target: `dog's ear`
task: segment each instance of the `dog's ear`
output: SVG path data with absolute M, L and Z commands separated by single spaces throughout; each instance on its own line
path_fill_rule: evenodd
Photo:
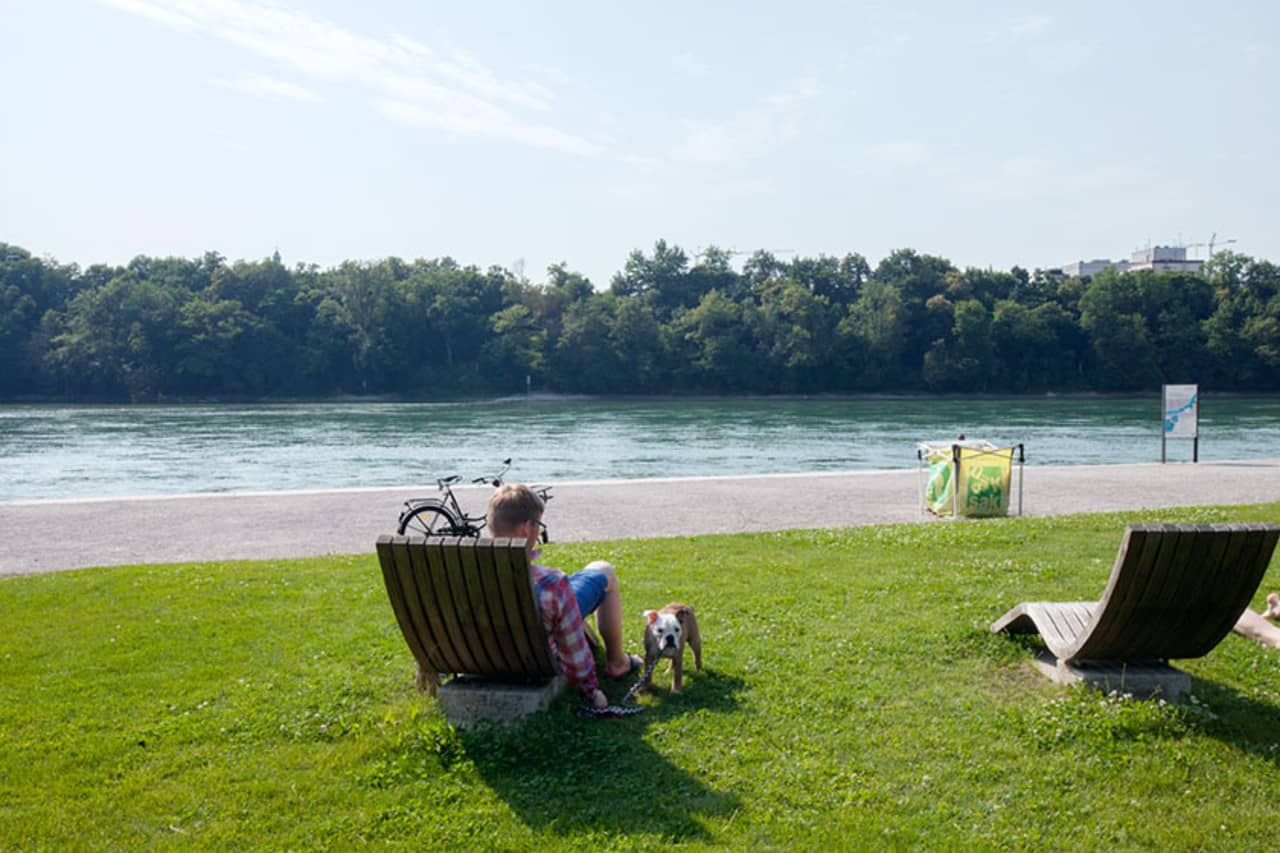
M 653 624 L 659 615 L 657 610 L 646 610 L 644 613 L 646 620 L 646 624 L 649 625 Z
M 683 626 L 693 612 L 692 608 L 686 605 L 683 605 L 677 610 L 676 615 L 678 620 L 681 624 Z

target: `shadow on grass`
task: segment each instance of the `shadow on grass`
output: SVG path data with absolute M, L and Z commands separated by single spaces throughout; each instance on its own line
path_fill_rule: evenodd
M 709 818 L 729 816 L 741 806 L 738 795 L 713 790 L 696 772 L 707 768 L 682 767 L 671 759 L 680 755 L 679 740 L 666 727 L 688 714 L 721 713 L 734 710 L 745 681 L 706 669 L 686 682 L 685 692 L 676 695 L 658 687 L 648 696 L 645 713 L 619 719 L 578 719 L 573 712 L 577 697 L 559 702 L 549 713 L 535 716 L 519 727 L 459 732 L 459 739 L 484 782 L 531 828 L 569 835 L 578 833 L 647 834 L 673 841 L 708 840 L 712 835 L 705 822 Z M 660 751 L 651 742 L 671 745 Z
M 1192 693 L 1199 698 L 1212 710 L 1216 718 L 1204 722 L 1200 727 L 1205 735 L 1214 738 L 1246 755 L 1280 766 L 1280 707 L 1273 703 L 1259 700 L 1241 693 L 1234 688 L 1212 680 L 1194 677 Z

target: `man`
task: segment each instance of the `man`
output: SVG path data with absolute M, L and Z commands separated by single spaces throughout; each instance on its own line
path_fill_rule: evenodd
M 603 561 L 595 561 L 573 576 L 534 563 L 544 505 L 536 493 L 523 484 L 504 484 L 494 491 L 488 503 L 487 524 L 492 537 L 526 538 L 537 605 L 554 655 L 567 679 L 573 683 L 586 703 L 598 709 L 608 707 L 608 699 L 600 689 L 593 656 L 583 630 L 583 618 L 595 612 L 598 629 L 606 649 L 606 675 L 612 678 L 624 678 L 637 672 L 644 662 L 639 657 L 627 654 L 622 645 L 622 612 L 616 575 L 613 566 Z

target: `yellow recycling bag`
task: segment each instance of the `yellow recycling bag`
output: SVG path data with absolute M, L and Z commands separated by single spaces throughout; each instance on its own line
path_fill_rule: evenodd
M 924 499 L 929 509 L 939 516 L 950 516 L 954 510 L 961 517 L 989 517 L 1006 515 L 1009 507 L 1012 463 L 1014 448 L 978 448 L 959 445 L 958 476 L 954 477 L 958 482 L 958 495 L 953 499 L 953 486 L 954 451 L 951 445 L 932 444 L 927 449 L 928 477 Z

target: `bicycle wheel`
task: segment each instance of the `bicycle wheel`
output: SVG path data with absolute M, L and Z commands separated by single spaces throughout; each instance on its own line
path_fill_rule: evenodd
M 446 536 L 460 535 L 461 525 L 451 512 L 444 507 L 434 504 L 424 504 L 413 509 L 402 517 L 397 532 L 402 535 Z

